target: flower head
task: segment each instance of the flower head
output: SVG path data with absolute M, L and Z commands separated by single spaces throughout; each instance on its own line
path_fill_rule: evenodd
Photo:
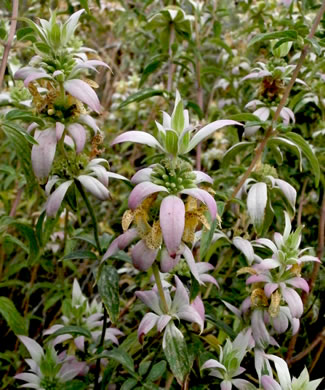
M 50 386 L 54 388 L 71 380 L 83 372 L 86 366 L 86 363 L 76 361 L 74 357 L 65 357 L 63 358 L 58 356 L 53 346 L 48 347 L 44 350 L 37 342 L 30 338 L 25 336 L 18 336 L 20 340 L 25 346 L 30 354 L 31 359 L 26 359 L 26 363 L 30 366 L 29 372 L 17 374 L 15 378 L 27 382 L 21 387 L 27 387 L 42 390 L 46 389 Z
M 153 327 L 157 326 L 158 331 L 162 332 L 163 330 L 170 321 L 182 319 L 191 322 L 197 323 L 202 333 L 204 325 L 204 318 L 202 318 L 202 309 L 200 311 L 198 301 L 194 305 L 190 303 L 188 293 L 179 278 L 175 275 L 176 289 L 173 299 L 171 298 L 169 288 L 164 289 L 164 292 L 168 308 L 168 312 L 164 311 L 158 292 L 155 288 L 150 291 L 142 291 L 136 292 L 137 297 L 153 311 L 146 314 L 143 318 L 138 329 L 138 337 L 141 341 L 143 335 L 147 334 Z

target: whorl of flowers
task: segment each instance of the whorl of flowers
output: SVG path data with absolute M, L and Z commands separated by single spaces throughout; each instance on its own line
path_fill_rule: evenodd
M 40 18 L 39 25 L 28 19 L 24 19 L 34 31 L 34 39 L 33 48 L 36 54 L 30 61 L 30 66 L 24 67 L 15 73 L 15 78 L 24 80 L 24 84 L 29 90 L 33 97 L 34 109 L 39 119 L 38 123 L 32 123 L 27 130 L 33 132 L 37 144 L 33 145 L 31 157 L 34 173 L 41 180 L 47 179 L 50 174 L 46 187 L 46 195 L 49 196 L 46 206 L 47 216 L 55 216 L 68 190 L 73 183 L 84 188 L 101 201 L 109 198 L 108 183 L 108 177 L 124 179 L 122 176 L 108 172 L 105 166 L 108 162 L 101 158 L 94 158 L 98 153 L 97 146 L 101 144 L 103 139 L 95 120 L 90 114 L 90 109 L 100 114 L 101 106 L 94 88 L 99 86 L 86 76 L 89 70 L 97 72 L 96 67 L 101 66 L 108 68 L 107 64 L 97 58 L 96 53 L 92 50 L 81 46 L 74 36 L 80 17 L 84 10 L 74 13 L 64 24 L 57 21 L 55 12 L 52 13 L 49 22 Z M 91 130 L 94 134 L 92 151 L 90 157 L 83 151 L 85 147 L 87 138 L 87 129 Z M 57 189 L 51 193 L 56 185 Z

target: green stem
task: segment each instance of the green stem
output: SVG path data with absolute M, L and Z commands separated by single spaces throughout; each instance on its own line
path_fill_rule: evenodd
M 97 248 L 99 254 L 103 254 L 102 253 L 101 247 L 99 239 L 98 226 L 96 216 L 90 203 L 86 193 L 85 192 L 81 184 L 78 180 L 75 180 L 75 182 L 76 186 L 82 197 L 87 207 L 91 217 L 93 223 L 94 235 L 95 240 Z
M 161 280 L 158 266 L 156 262 L 154 262 L 154 263 L 152 266 L 154 276 L 158 291 L 165 313 L 167 314 L 169 310 L 166 299 L 164 293 L 162 284 Z
M 107 317 L 108 317 L 106 309 L 104 305 L 103 304 L 104 312 L 103 325 L 102 330 L 101 337 L 98 348 L 99 348 L 99 353 L 101 353 L 104 345 L 106 329 L 107 325 Z M 99 380 L 100 370 L 100 358 L 97 358 L 95 369 L 95 385 L 94 390 L 99 390 L 100 388 Z

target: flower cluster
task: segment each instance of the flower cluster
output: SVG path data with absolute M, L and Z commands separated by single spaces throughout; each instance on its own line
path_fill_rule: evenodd
M 237 247 L 245 253 L 251 252 L 251 260 L 254 264 L 239 271 L 239 273 L 247 273 L 251 274 L 245 283 L 252 286 L 251 296 L 246 299 L 239 310 L 226 303 L 227 307 L 241 318 L 251 321 L 252 334 L 258 348 L 264 349 L 268 344 L 277 344 L 266 327 L 270 326 L 275 333 L 282 333 L 286 331 L 290 321 L 293 334 L 299 330 L 299 320 L 303 313 L 303 304 L 300 296 L 294 288 L 301 289 L 308 293 L 309 289 L 308 283 L 300 275 L 302 264 L 310 261 L 319 262 L 319 258 L 304 254 L 309 248 L 299 250 L 301 238 L 301 227 L 291 233 L 291 224 L 289 216 L 285 213 L 286 224 L 283 235 L 275 232 L 273 241 L 265 238 L 260 238 L 254 242 L 255 250 L 268 251 L 273 255 L 264 259 L 256 254 L 248 241 L 242 239 L 240 246 L 237 240 Z
M 101 152 L 96 148 L 102 143 L 103 138 L 94 118 L 90 114 L 89 109 L 99 113 L 101 108 L 99 100 L 93 88 L 98 87 L 95 82 L 87 77 L 88 70 L 97 72 L 96 67 L 101 66 L 108 68 L 107 64 L 97 58 L 93 50 L 83 47 L 73 36 L 83 9 L 72 15 L 64 24 L 58 22 L 55 11 L 48 22 L 40 18 L 40 26 L 27 19 L 25 20 L 34 32 L 36 42 L 34 48 L 37 54 L 30 60 L 30 66 L 22 68 L 15 73 L 15 78 L 24 80 L 24 84 L 29 90 L 33 98 L 33 102 L 39 121 L 30 125 L 28 129 L 29 133 L 33 132 L 37 144 L 33 145 L 31 157 L 34 173 L 40 180 L 47 180 L 46 193 L 49 197 L 46 207 L 47 216 L 55 216 L 70 186 L 75 183 L 78 187 L 82 186 L 99 200 L 105 200 L 110 196 L 107 187 L 109 177 L 124 179 L 122 176 L 111 173 L 106 170 L 107 161 L 101 158 L 94 158 Z M 90 156 L 84 152 L 87 138 L 87 128 L 94 132 L 93 147 Z M 57 184 L 57 189 L 51 194 Z

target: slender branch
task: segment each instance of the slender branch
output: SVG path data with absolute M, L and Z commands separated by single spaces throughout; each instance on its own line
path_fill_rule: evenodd
M 322 259 L 324 251 L 324 246 L 325 224 L 325 189 L 324 191 L 323 198 L 320 212 L 320 216 L 318 232 L 318 237 L 317 258 Z M 295 346 L 298 338 L 299 330 L 291 339 L 288 348 L 287 356 L 286 358 L 287 362 L 293 362 L 292 356 L 294 352 Z M 311 277 L 310 276 L 309 285 L 310 289 L 309 290 L 309 295 L 314 287 L 320 267 L 320 263 L 315 262 Z M 307 300 L 308 294 L 304 292 L 302 295 L 302 301 L 305 306 Z
M 173 76 L 174 66 L 172 56 L 173 58 L 172 48 L 175 38 L 175 29 L 174 24 L 171 24 L 170 27 L 169 45 L 169 49 L 168 53 L 169 57 L 168 62 L 168 72 L 167 91 L 170 92 L 171 92 L 172 88 Z
M 322 334 L 319 334 L 311 344 L 301 352 L 292 358 L 290 360 L 288 363 L 292 364 L 302 359 L 306 356 L 321 342 L 323 338 Z
M 255 155 L 249 167 L 245 173 L 242 177 L 239 183 L 233 192 L 231 198 L 232 200 L 237 194 L 242 186 L 253 170 L 257 162 L 260 158 L 269 138 L 276 134 L 276 132 L 273 128 L 273 124 L 279 119 L 280 113 L 284 107 L 289 96 L 291 90 L 294 84 L 302 66 L 309 49 L 310 44 L 306 44 L 302 49 L 300 57 L 296 66 L 294 70 L 291 78 L 285 90 L 281 100 L 274 115 L 271 125 L 267 131 L 255 153 Z M 321 19 L 323 14 L 325 10 L 325 0 L 324 0 L 316 16 L 309 34 L 308 35 L 309 39 L 313 38 Z
M 158 264 L 155 262 L 154 263 L 152 266 L 154 276 L 158 291 L 160 298 L 162 302 L 165 313 L 168 313 L 169 309 L 167 303 L 163 289 L 163 288 L 159 272 Z
M 9 216 L 12 217 L 14 217 L 16 214 L 17 208 L 19 204 L 24 188 L 24 186 L 22 186 L 22 187 L 18 189 L 16 197 L 12 205 Z
M 321 262 L 324 252 L 324 246 L 325 224 L 325 188 L 324 191 L 321 208 L 320 212 L 320 216 L 318 232 L 318 239 L 317 256 L 320 260 Z M 309 282 L 309 286 L 310 288 L 309 293 L 313 290 L 318 274 L 320 267 L 320 263 L 315 261 L 312 274 Z
M 197 52 L 196 59 L 196 70 L 197 98 L 197 102 L 202 112 L 203 112 L 203 90 L 201 82 L 201 68 L 200 57 L 198 54 L 198 52 L 200 45 L 199 27 L 198 24 L 198 13 L 196 10 L 195 15 L 195 22 L 194 27 L 195 25 L 196 47 Z M 196 168 L 197 170 L 201 170 L 201 160 L 202 146 L 200 142 L 197 146 L 196 151 Z
M 76 186 L 82 197 L 87 207 L 91 217 L 93 223 L 94 235 L 95 240 L 97 248 L 99 254 L 103 254 L 102 253 L 101 247 L 99 239 L 98 226 L 96 216 L 90 203 L 86 193 L 85 192 L 81 184 L 78 180 L 75 180 L 75 182 Z
M 99 353 L 103 352 L 101 350 L 104 344 L 106 330 L 107 324 L 107 312 L 105 307 L 103 304 L 104 309 L 104 313 L 102 331 L 100 341 L 98 347 L 100 349 Z M 97 358 L 96 363 L 95 371 L 94 390 L 99 390 L 100 388 L 99 380 L 100 370 L 100 358 Z
M 12 15 L 10 28 L 8 36 L 8 39 L 4 49 L 3 56 L 0 67 L 0 87 L 1 89 L 2 85 L 4 78 L 6 68 L 10 49 L 15 34 L 17 22 L 19 4 L 19 0 L 13 0 L 12 7 Z
M 309 179 L 307 176 L 304 181 L 301 193 L 299 205 L 297 216 L 297 224 L 299 227 L 302 223 L 302 215 L 303 207 L 305 203 L 305 195 L 307 184 Z

